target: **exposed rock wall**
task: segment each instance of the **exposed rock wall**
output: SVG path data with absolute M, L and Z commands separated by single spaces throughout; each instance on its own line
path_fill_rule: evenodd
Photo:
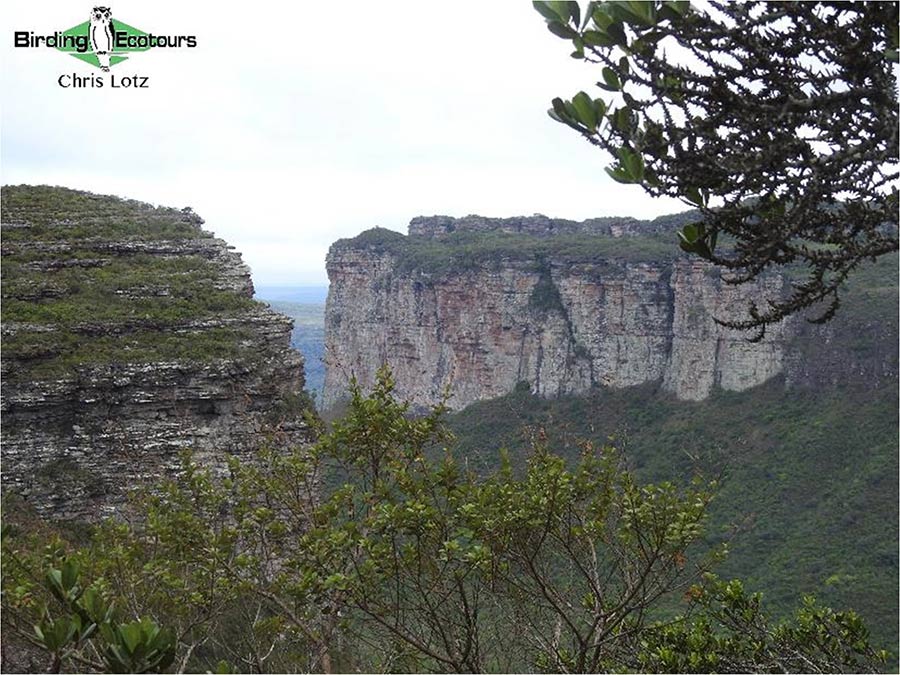
M 291 321 L 253 300 L 249 270 L 230 246 L 202 230 L 195 214 L 66 190 L 24 187 L 3 188 L 3 272 L 2 431 L 3 489 L 17 492 L 42 514 L 68 519 L 91 519 L 119 511 L 128 491 L 177 470 L 181 451 L 191 449 L 203 464 L 225 472 L 228 454 L 250 459 L 262 443 L 303 444 L 308 436 L 299 414 L 304 404 L 302 358 L 289 347 Z
M 704 400 L 715 388 L 740 392 L 785 373 L 789 384 L 805 382 L 796 355 L 798 344 L 817 344 L 822 329 L 808 329 L 802 320 L 770 327 L 763 342 L 749 343 L 747 333 L 723 328 L 714 319 L 744 319 L 750 302 L 778 296 L 786 281 L 776 274 L 750 285 L 724 285 L 717 272 L 704 262 L 680 257 L 652 261 L 623 257 L 584 261 L 547 257 L 510 256 L 472 262 L 463 255 L 457 268 L 434 270 L 424 263 L 412 268 L 395 239 L 389 249 L 373 245 L 363 236 L 334 244 L 326 261 L 331 284 L 326 311 L 326 370 L 324 405 L 331 405 L 342 397 L 352 375 L 367 387 L 382 364 L 391 365 L 400 395 L 423 407 L 439 402 L 447 391 L 450 408 L 459 409 L 475 401 L 505 395 L 523 380 L 537 393 L 548 397 L 582 392 L 593 386 L 625 387 L 655 381 L 682 400 Z M 467 228 L 488 231 L 493 223 L 499 231 L 533 237 L 580 234 L 576 231 L 561 231 L 546 217 L 496 220 L 473 217 L 458 220 L 440 217 L 413 220 L 410 237 L 443 239 Z M 890 365 L 873 367 L 890 373 Z M 591 233 L 595 221 L 585 221 Z

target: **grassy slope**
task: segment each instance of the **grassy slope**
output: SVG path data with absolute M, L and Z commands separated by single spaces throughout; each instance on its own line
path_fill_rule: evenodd
M 194 330 L 175 329 L 187 322 L 216 318 L 236 317 L 261 306 L 243 294 L 217 287 L 224 272 L 221 262 L 198 255 L 163 256 L 139 253 L 117 254 L 104 250 L 105 242 L 180 242 L 211 237 L 193 214 L 117 198 L 60 188 L 37 186 L 5 186 L 2 191 L 3 228 L 2 287 L 2 320 L 6 326 L 19 326 L 19 330 L 3 336 L 3 356 L 17 364 L 7 375 L 15 379 L 41 379 L 72 375 L 79 366 L 101 363 L 147 363 L 164 360 L 207 361 L 211 359 L 237 357 L 247 336 L 243 329 L 221 328 Z M 104 324 L 108 330 L 84 329 L 84 324 Z

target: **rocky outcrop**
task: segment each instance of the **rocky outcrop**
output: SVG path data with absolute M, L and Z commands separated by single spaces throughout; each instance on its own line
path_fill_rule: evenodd
M 448 406 L 457 410 L 475 401 L 504 395 L 524 381 L 534 392 L 547 397 L 583 392 L 594 386 L 626 387 L 655 381 L 682 400 L 701 400 L 716 390 L 743 391 L 784 373 L 790 384 L 801 383 L 792 358 L 801 344 L 815 344 L 822 334 L 801 321 L 770 327 L 763 342 L 750 342 L 746 333 L 721 327 L 715 320 L 743 320 L 751 300 L 760 303 L 781 293 L 786 279 L 775 274 L 750 285 L 726 285 L 708 263 L 674 255 L 653 259 L 637 231 L 619 235 L 634 238 L 631 248 L 618 248 L 606 255 L 605 241 L 615 234 L 595 234 L 597 221 L 585 221 L 584 229 L 562 230 L 547 218 L 502 219 L 436 217 L 412 220 L 409 237 L 376 230 L 333 245 L 326 260 L 331 283 L 326 310 L 326 372 L 324 405 L 331 405 L 343 396 L 351 376 L 367 387 L 382 364 L 391 366 L 400 395 L 421 406 L 436 404 L 446 395 Z M 492 222 L 505 238 L 485 256 L 472 232 L 490 233 Z M 595 239 L 599 253 L 585 251 Z M 875 360 L 891 361 L 882 353 Z
M 4 490 L 18 493 L 43 515 L 69 519 L 90 519 L 118 512 L 131 488 L 142 486 L 178 469 L 181 451 L 191 450 L 203 464 L 225 472 L 228 455 L 249 459 L 263 443 L 303 444 L 309 435 L 300 417 L 305 402 L 302 358 L 289 347 L 291 321 L 253 300 L 249 270 L 230 246 L 201 229 L 202 220 L 187 209 L 180 212 L 61 188 L 3 187 L 2 457 Z

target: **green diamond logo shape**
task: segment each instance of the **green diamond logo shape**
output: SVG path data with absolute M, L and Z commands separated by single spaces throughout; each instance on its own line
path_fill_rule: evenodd
M 147 51 L 152 47 L 125 46 L 130 43 L 135 44 L 148 41 L 139 41 L 130 39 L 149 35 L 147 33 L 118 20 L 110 22 L 110 26 L 117 38 L 122 38 L 121 33 L 125 33 L 127 37 L 123 40 L 117 40 L 122 46 L 114 46 L 109 55 L 109 67 L 114 66 L 128 59 L 127 53 Z M 100 60 L 93 50 L 91 38 L 91 25 L 89 20 L 62 32 L 63 36 L 70 36 L 74 38 L 82 36 L 86 39 L 89 52 L 78 52 L 72 41 L 67 41 L 69 46 L 61 46 L 57 49 L 98 68 L 102 67 Z

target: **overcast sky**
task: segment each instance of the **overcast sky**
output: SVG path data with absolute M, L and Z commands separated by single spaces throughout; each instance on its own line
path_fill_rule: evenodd
M 650 217 L 684 209 L 678 201 L 649 199 L 638 187 L 615 184 L 603 171 L 609 158 L 545 114 L 551 99 L 585 90 L 597 96 L 597 71 L 568 57 L 571 47 L 551 34 L 527 0 L 480 2 L 384 2 L 196 3 L 124 0 L 111 2 L 112 16 L 149 33 L 198 36 L 196 49 L 156 49 L 136 54 L 104 76 L 105 88 L 61 88 L 57 81 L 61 74 L 101 75 L 99 70 L 55 49 L 13 49 L 13 30 L 50 34 L 87 20 L 93 3 L 6 0 L 3 4 L 2 121 L 2 182 L 59 185 L 179 207 L 189 205 L 206 219 L 206 227 L 235 246 L 251 266 L 257 285 L 311 285 L 327 283 L 323 259 L 331 242 L 377 225 L 404 232 L 411 217 L 430 214 L 508 216 L 538 213 L 576 219 L 607 215 Z M 149 76 L 149 90 L 111 89 L 110 76 Z

